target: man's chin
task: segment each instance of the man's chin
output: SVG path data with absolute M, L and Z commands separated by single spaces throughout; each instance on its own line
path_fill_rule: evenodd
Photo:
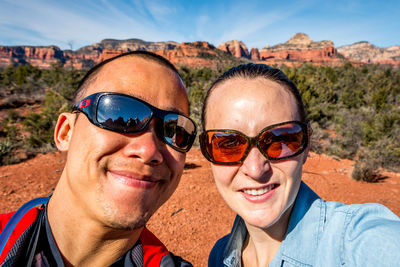
M 109 227 L 118 230 L 133 230 L 140 229 L 145 226 L 145 225 L 152 215 L 154 213 L 151 211 L 144 212 L 140 209 L 132 209 L 134 210 L 128 208 L 124 209 L 120 207 L 112 207 L 107 205 L 103 207 L 103 223 Z
M 111 228 L 115 230 L 119 230 L 128 231 L 138 230 L 144 227 L 148 220 L 147 218 L 142 218 L 134 220 L 126 220 L 118 219 L 120 220 L 113 218 L 115 219 L 109 220 L 108 219 L 107 225 Z

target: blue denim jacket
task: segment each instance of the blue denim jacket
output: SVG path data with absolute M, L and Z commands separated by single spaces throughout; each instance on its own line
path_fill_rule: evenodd
M 322 201 L 306 184 L 302 183 L 300 187 L 290 219 L 287 233 L 277 253 L 269 266 L 273 267 L 290 266 L 314 266 L 318 267 L 341 266 L 391 266 L 400 266 L 400 219 L 387 208 L 379 204 L 360 204 L 346 205 L 341 203 Z M 243 219 L 237 216 L 231 233 L 217 241 L 212 250 L 209 257 L 209 266 L 241 266 L 241 259 L 242 245 L 248 233 Z

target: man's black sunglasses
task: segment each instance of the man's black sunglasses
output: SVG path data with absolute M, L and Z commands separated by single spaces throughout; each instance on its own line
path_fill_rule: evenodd
M 137 133 L 143 131 L 147 126 L 153 117 L 159 118 L 162 123 L 157 123 L 157 132 L 161 140 L 174 149 L 181 152 L 188 152 L 194 141 L 196 134 L 196 126 L 192 119 L 182 114 L 178 113 L 159 109 L 142 100 L 129 95 L 118 93 L 103 92 L 90 95 L 83 99 L 73 106 L 73 112 L 79 111 L 85 114 L 91 123 L 101 128 L 120 133 Z

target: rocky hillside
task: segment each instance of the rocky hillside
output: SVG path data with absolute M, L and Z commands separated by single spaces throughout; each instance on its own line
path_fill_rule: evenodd
M 118 40 L 106 39 L 98 43 L 83 47 L 75 51 L 67 50 L 63 51 L 54 46 L 43 47 L 23 46 L 0 46 L 0 67 L 5 67 L 11 64 L 24 64 L 28 63 L 43 68 L 47 68 L 55 63 L 59 63 L 65 66 L 72 66 L 77 69 L 86 68 L 91 66 L 108 58 L 128 51 L 141 50 L 152 51 L 169 59 L 173 64 L 180 65 L 187 65 L 193 67 L 216 67 L 220 64 L 233 61 L 238 61 L 235 57 L 216 48 L 207 42 L 185 42 L 181 43 L 169 42 L 146 42 L 140 39 Z
M 63 64 L 65 63 L 65 59 L 63 51 L 59 48 L 55 46 L 0 46 L 0 66 L 7 66 L 10 64 L 24 64 L 29 63 L 38 67 L 45 68 L 49 66 L 53 63 L 59 62 Z
M 152 51 L 167 58 L 176 65 L 187 65 L 191 67 L 216 67 L 227 62 L 237 61 L 244 62 L 249 60 L 265 62 L 269 64 L 283 64 L 290 65 L 308 62 L 315 64 L 341 64 L 346 60 L 357 62 L 399 65 L 400 61 L 400 45 L 387 48 L 380 48 L 366 42 L 362 42 L 336 49 L 332 41 L 314 41 L 307 35 L 303 33 L 297 33 L 291 39 L 284 43 L 260 49 L 254 48 L 248 49 L 243 42 L 236 40 L 221 43 L 217 48 L 207 42 L 190 42 L 177 43 L 172 41 L 164 42 L 148 42 L 138 39 L 119 40 L 105 39 L 98 43 L 83 47 L 75 51 L 69 50 L 62 50 L 55 46 L 0 46 L 0 67 L 5 67 L 11 64 L 24 64 L 28 63 L 46 69 L 56 62 L 66 66 L 72 66 L 78 69 L 87 68 L 105 59 L 127 51 L 141 50 Z
M 322 41 L 316 42 L 312 40 L 309 36 L 303 33 L 297 33 L 289 40 L 287 42 L 270 47 L 265 47 L 259 51 L 254 50 L 252 55 L 252 59 L 257 60 L 266 60 L 277 59 L 312 62 L 317 63 L 326 63 L 330 62 L 335 63 L 339 61 L 340 59 L 332 41 Z
M 400 61 L 400 46 L 393 46 L 386 48 L 380 48 L 371 44 L 368 42 L 363 41 L 361 42 L 355 43 L 351 45 L 342 46 L 337 49 L 339 53 L 352 60 L 359 61 L 366 63 L 373 63 L 388 64 L 399 65 Z

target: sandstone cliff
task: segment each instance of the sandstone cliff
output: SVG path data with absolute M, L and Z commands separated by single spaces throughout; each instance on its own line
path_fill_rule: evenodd
M 143 47 L 142 50 L 151 51 L 164 57 L 168 59 L 172 63 L 177 66 L 184 65 L 194 67 L 206 67 L 215 68 L 224 63 L 225 62 L 235 60 L 231 56 L 217 49 L 212 45 L 207 42 L 198 41 L 196 42 L 184 42 L 180 44 L 176 43 L 172 46 L 156 47 L 149 48 Z M 125 52 L 124 50 L 116 50 L 104 50 L 103 51 L 99 58 L 99 62 Z
M 336 50 L 350 60 L 359 61 L 366 63 L 376 63 L 385 64 L 400 65 L 400 46 L 393 46 L 386 48 L 380 48 L 373 45 L 367 42 L 363 41 L 363 42 L 354 43 L 354 44 L 340 47 Z
M 275 64 L 298 65 L 308 61 L 314 64 L 342 64 L 344 59 L 343 55 L 349 60 L 355 62 L 375 63 L 399 65 L 400 59 L 400 46 L 394 46 L 387 48 L 379 48 L 366 42 L 362 42 L 336 49 L 332 41 L 314 41 L 304 33 L 297 33 L 289 41 L 271 47 L 267 46 L 262 49 L 252 48 L 250 52 L 243 42 L 234 40 L 220 44 L 217 49 L 207 42 L 188 42 L 178 43 L 170 41 L 166 42 L 148 42 L 138 39 L 119 40 L 105 39 L 98 43 L 83 47 L 75 51 L 69 50 L 62 50 L 55 46 L 0 46 L 0 67 L 5 67 L 11 64 L 24 64 L 28 63 L 45 69 L 55 63 L 76 68 L 88 68 L 106 59 L 127 51 L 141 50 L 152 51 L 167 58 L 174 64 L 195 67 L 216 67 L 228 61 L 243 62 L 254 61 L 269 64 Z
M 278 59 L 283 60 L 302 61 L 320 63 L 336 62 L 339 61 L 337 50 L 336 50 L 332 41 L 323 41 L 315 42 L 307 35 L 303 33 L 296 33 L 290 40 L 283 44 L 279 44 L 271 47 L 266 47 L 258 51 L 260 61 L 261 60 L 274 60 Z M 258 58 L 255 55 L 254 58 Z M 253 55 L 250 56 L 253 58 Z
M 148 42 L 138 39 L 120 40 L 106 39 L 98 43 L 83 47 L 75 51 L 67 50 L 63 51 L 54 46 L 42 47 L 14 46 L 16 47 L 6 46 L 0 47 L 0 67 L 5 67 L 11 64 L 24 64 L 29 63 L 42 68 L 46 68 L 50 67 L 52 63 L 58 63 L 67 66 L 71 66 L 75 68 L 88 68 L 99 62 L 124 52 L 139 50 L 151 51 L 161 55 L 169 59 L 173 64 L 180 65 L 186 65 L 194 67 L 216 67 L 226 61 L 230 61 L 235 60 L 232 56 L 217 49 L 212 45 L 207 42 L 184 42 L 180 44 L 175 42 Z
M 250 53 L 252 61 L 253 60 L 260 60 L 260 54 L 258 48 L 252 48 Z
M 227 42 L 221 43 L 217 48 L 225 52 L 238 58 L 242 57 L 246 58 L 250 58 L 250 56 L 248 50 L 248 49 L 244 43 L 240 41 L 234 40 L 232 40 Z
M 0 46 L 0 66 L 7 66 L 11 64 L 24 64 L 29 63 L 33 65 L 37 66 L 41 68 L 47 68 L 53 63 L 59 62 L 63 64 L 65 61 L 62 51 L 58 47 L 54 46 Z

